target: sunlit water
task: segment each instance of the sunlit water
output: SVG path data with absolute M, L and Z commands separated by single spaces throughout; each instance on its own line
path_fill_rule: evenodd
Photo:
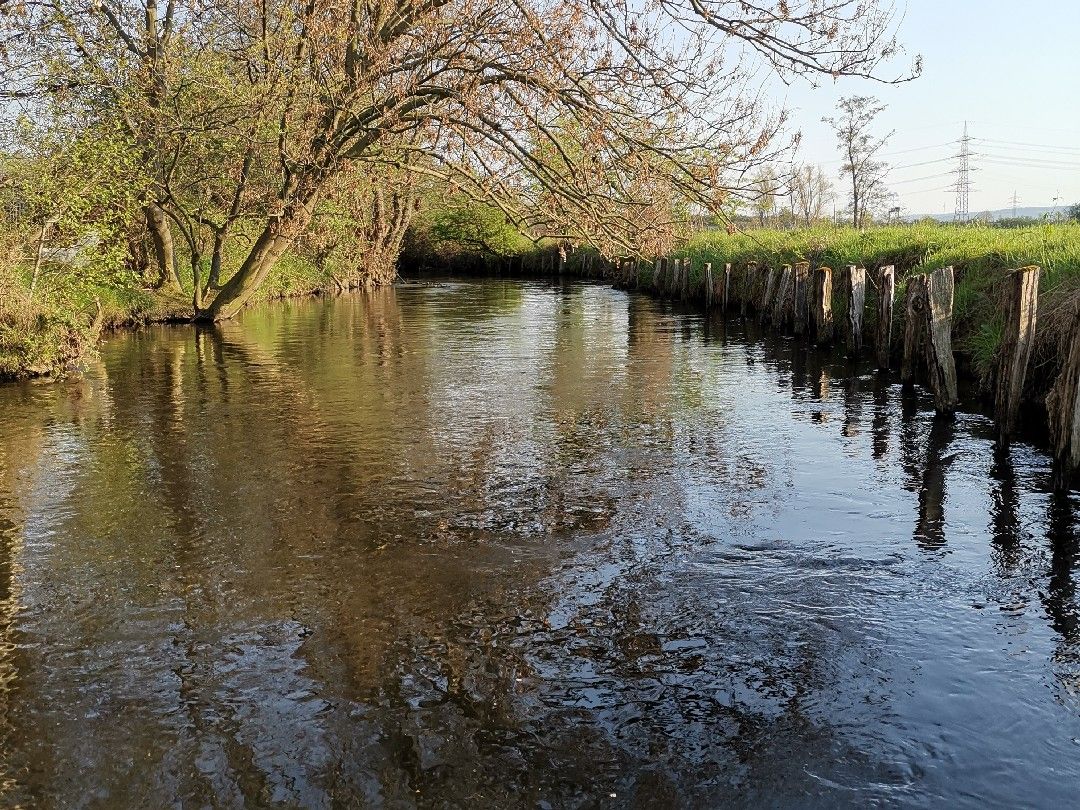
M 81 379 L 0 387 L 0 803 L 57 806 L 385 806 L 556 807 L 1075 806 L 1080 789 L 1079 499 L 1050 497 L 1048 458 L 1024 444 L 995 459 L 991 421 L 978 414 L 935 423 L 925 398 L 840 357 L 807 352 L 793 341 L 601 287 L 486 282 L 402 287 L 369 296 L 266 306 L 212 332 L 168 326 L 113 338 Z

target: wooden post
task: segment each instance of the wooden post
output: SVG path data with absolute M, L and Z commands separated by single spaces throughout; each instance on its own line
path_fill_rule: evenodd
M 767 279 L 760 305 L 759 312 L 759 319 L 763 324 L 769 316 L 771 306 L 776 293 L 780 274 L 776 267 L 770 267 L 767 272 Z
M 1054 450 L 1054 485 L 1060 492 L 1068 489 L 1073 471 L 1080 466 L 1080 306 L 1076 306 L 1068 335 L 1067 352 L 1062 369 L 1046 400 L 1051 439 Z
M 703 268 L 705 282 L 705 299 L 706 311 L 711 310 L 713 294 L 713 287 L 712 266 L 711 262 L 706 262 Z
M 747 313 L 748 303 L 752 294 L 753 281 L 756 280 L 757 270 L 757 263 L 752 261 L 745 264 L 743 276 L 743 283 L 741 292 L 740 313 L 744 318 Z
M 558 248 L 557 257 L 557 267 L 558 275 L 562 276 L 565 271 L 567 255 L 565 245 L 560 243 Z
M 780 330 L 788 319 L 788 313 L 792 308 L 790 301 L 794 291 L 794 277 L 792 265 L 785 264 L 781 270 L 777 293 L 772 312 L 773 327 Z
M 692 261 L 690 257 L 685 257 L 682 261 L 681 284 L 681 296 L 683 301 L 688 301 L 690 296 L 690 278 L 692 265 Z
M 951 343 L 951 328 L 954 293 L 954 276 L 952 267 L 947 267 L 927 275 L 916 276 L 908 280 L 907 317 L 901 378 L 905 384 L 913 383 L 916 352 L 921 337 L 928 370 L 929 384 L 935 398 L 936 410 L 940 413 L 953 413 L 958 402 L 957 379 Z
M 722 298 L 722 309 L 726 312 L 729 306 L 732 274 L 731 263 L 725 263 L 724 268 L 724 274 Z
M 654 270 L 652 280 L 652 287 L 654 291 L 657 291 L 659 286 L 659 280 L 661 272 L 661 258 L 656 258 L 654 265 Z
M 1036 326 L 1038 290 L 1041 269 L 1035 265 L 1012 271 L 1008 275 L 1005 329 L 999 355 L 999 365 L 997 372 L 995 403 L 995 416 L 999 427 L 998 446 L 1005 447 L 1015 427 L 1028 365 L 1033 346 Z
M 865 308 L 866 288 L 866 268 L 849 265 L 846 276 L 847 284 L 847 344 L 849 356 L 854 356 L 863 349 L 863 320 Z
M 799 262 L 794 266 L 793 317 L 793 327 L 796 335 L 801 335 L 805 333 L 807 328 L 808 306 L 810 288 L 809 281 L 809 272 L 810 266 L 808 262 Z
M 953 413 L 958 403 L 958 388 L 955 364 L 951 341 L 952 316 L 955 291 L 954 269 L 950 266 L 935 271 L 929 275 L 927 283 L 926 338 L 927 361 L 931 386 L 934 393 L 938 413 Z
M 832 306 L 832 269 L 826 266 L 821 266 L 815 271 L 813 292 L 812 315 L 814 327 L 814 338 L 819 345 L 827 342 L 831 339 L 833 327 Z
M 905 325 L 903 351 L 901 370 L 901 381 L 906 385 L 913 384 L 915 377 L 915 369 L 917 361 L 917 352 L 921 344 L 920 336 L 923 324 L 923 317 L 922 310 L 925 305 L 926 293 L 926 275 L 916 275 L 908 278 L 905 302 Z
M 880 268 L 878 272 L 878 289 L 877 328 L 875 344 L 878 368 L 887 370 L 890 366 L 893 312 L 893 302 L 895 294 L 895 270 L 893 265 L 887 265 Z

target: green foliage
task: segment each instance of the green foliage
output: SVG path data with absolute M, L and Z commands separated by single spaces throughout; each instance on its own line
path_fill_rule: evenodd
M 508 256 L 520 254 L 532 247 L 532 242 L 507 220 L 506 215 L 497 208 L 457 198 L 443 205 L 434 206 L 422 219 L 418 227 L 426 227 L 435 247 L 449 246 L 465 250 L 486 253 L 496 256 Z
M 20 221 L 14 224 L 24 245 L 21 266 L 32 276 L 36 267 L 38 279 L 28 278 L 36 296 L 78 296 L 80 288 L 107 286 L 131 286 L 137 281 L 125 263 L 128 256 L 127 230 L 137 211 L 141 186 L 137 150 L 116 124 L 101 122 L 74 133 L 59 128 L 37 129 L 24 120 L 19 124 L 19 151 L 1 160 L 0 172 L 4 177 L 9 206 L 20 210 Z M 41 263 L 36 261 L 40 246 Z
M 129 268 L 128 229 L 137 212 L 140 188 L 136 150 L 117 126 L 97 121 L 74 133 L 64 129 L 54 121 L 53 127 L 34 126 L 27 120 L 18 121 L 16 149 L 0 156 L 0 208 L 7 215 L 0 223 L 0 370 L 0 378 L 33 374 L 56 373 L 91 356 L 101 327 L 111 320 L 128 320 L 147 306 L 148 297 L 139 290 L 140 278 Z

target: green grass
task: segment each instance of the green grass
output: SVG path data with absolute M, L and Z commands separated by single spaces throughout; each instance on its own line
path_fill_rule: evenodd
M 177 256 L 183 292 L 144 288 L 133 274 L 106 281 L 75 276 L 71 268 L 57 268 L 56 272 L 70 274 L 70 283 L 54 285 L 29 299 L 29 271 L 25 262 L 0 263 L 0 380 L 40 375 L 58 375 L 70 368 L 84 365 L 94 356 L 100 330 L 150 322 L 185 319 L 192 315 L 191 273 L 187 255 Z M 306 259 L 294 253 L 287 253 L 274 268 L 254 300 L 267 300 L 307 294 L 333 288 L 332 280 Z
M 677 255 L 689 255 L 699 275 L 704 263 L 741 265 L 753 260 L 764 266 L 809 261 L 815 266 L 825 265 L 836 269 L 852 264 L 864 266 L 872 272 L 881 265 L 895 265 L 899 291 L 909 276 L 951 265 L 955 269 L 957 283 L 954 310 L 954 348 L 968 356 L 978 377 L 988 376 L 1001 336 L 1003 304 L 1003 282 L 1007 270 L 1033 264 L 1043 268 L 1040 286 L 1040 327 L 1057 314 L 1055 305 L 1080 287 L 1080 221 L 1006 229 L 978 225 L 958 226 L 924 223 L 866 229 L 823 227 L 792 231 L 760 230 L 730 235 L 716 231 L 699 234 Z

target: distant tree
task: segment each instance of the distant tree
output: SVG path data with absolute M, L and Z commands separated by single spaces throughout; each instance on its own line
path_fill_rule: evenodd
M 821 119 L 833 128 L 843 160 L 840 176 L 850 178 L 849 203 L 853 226 L 860 227 L 871 220 L 873 211 L 889 198 L 884 186 L 884 178 L 889 165 L 878 159 L 877 155 L 893 133 L 877 138 L 870 132 L 876 118 L 886 107 L 875 98 L 868 96 L 842 97 L 837 106 L 839 114 Z
M 775 171 L 769 167 L 764 167 L 755 175 L 752 185 L 752 206 L 758 218 L 760 226 L 764 228 L 777 211 L 777 200 L 780 189 L 780 182 Z
M 1071 220 L 1080 221 L 1080 202 L 1078 202 L 1069 207 L 1067 211 L 1067 218 Z
M 830 180 L 821 168 L 810 165 L 805 165 L 797 168 L 791 178 L 789 196 L 793 216 L 799 218 L 806 227 L 824 216 L 828 203 L 835 197 Z

